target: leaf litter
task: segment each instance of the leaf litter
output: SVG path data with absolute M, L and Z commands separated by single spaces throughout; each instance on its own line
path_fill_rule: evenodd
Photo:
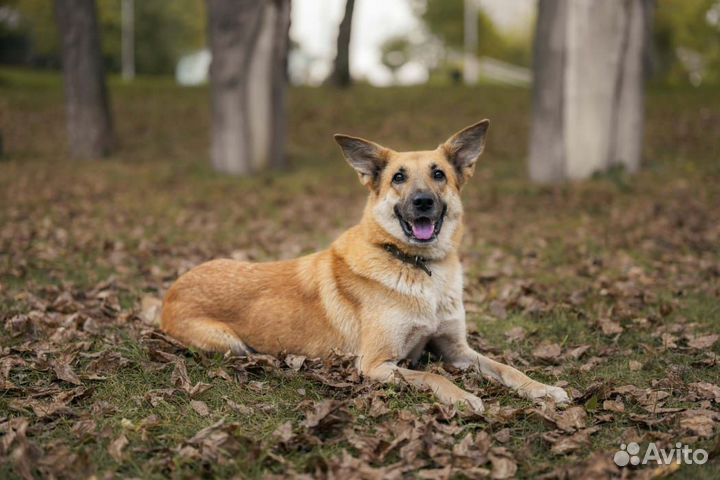
M 323 360 L 292 355 L 236 357 L 191 352 L 156 329 L 162 293 L 178 275 L 206 259 L 225 256 L 254 261 L 289 257 L 319 248 L 350 223 L 334 204 L 362 205 L 362 193 L 321 179 L 285 188 L 284 179 L 257 179 L 253 185 L 280 182 L 262 194 L 218 180 L 194 180 L 191 186 L 139 164 L 92 167 L 72 176 L 37 165 L 19 172 L 3 191 L 0 230 L 0 389 L 0 473 L 22 478 L 74 478 L 148 475 L 178 477 L 240 475 L 285 478 L 649 478 L 673 473 L 672 468 L 619 469 L 611 459 L 623 441 L 656 442 L 662 448 L 680 441 L 710 449 L 717 443 L 720 418 L 717 303 L 720 296 L 720 212 L 717 185 L 670 175 L 662 182 L 640 176 L 633 180 L 633 195 L 626 195 L 604 180 L 571 187 L 498 195 L 494 188 L 469 190 L 465 198 L 468 226 L 463 253 L 471 346 L 542 379 L 568 388 L 574 403 L 563 410 L 548 402 L 533 404 L 474 374 L 440 366 L 432 356 L 420 367 L 438 371 L 484 399 L 487 409 L 483 415 L 444 405 L 406 385 L 380 386 L 365 381 L 354 368 L 355 359 L 338 354 Z M 495 166 L 478 172 L 479 180 L 491 180 Z M 113 177 L 122 168 L 138 185 Z M 248 394 L 237 398 L 230 388 L 239 387 Z

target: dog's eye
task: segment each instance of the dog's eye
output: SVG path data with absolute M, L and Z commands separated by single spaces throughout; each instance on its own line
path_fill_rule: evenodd
M 398 172 L 393 176 L 392 181 L 393 183 L 398 184 L 402 183 L 406 180 L 406 176 L 402 172 Z
M 441 170 L 434 170 L 433 173 L 433 178 L 437 181 L 441 181 L 445 179 L 446 177 L 443 171 Z

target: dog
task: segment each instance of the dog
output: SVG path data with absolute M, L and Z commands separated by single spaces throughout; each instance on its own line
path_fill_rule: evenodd
M 369 194 L 360 223 L 341 234 L 326 250 L 288 261 L 257 263 L 220 259 L 201 264 L 181 276 L 165 295 L 161 316 L 161 329 L 186 345 L 205 350 L 245 355 L 254 352 L 276 355 L 286 352 L 313 358 L 327 356 L 336 350 L 357 356 L 357 367 L 364 376 L 380 382 L 395 382 L 401 379 L 416 387 L 431 390 L 442 403 L 466 405 L 478 413 L 484 410 L 482 399 L 463 390 L 442 375 L 400 367 L 397 363 L 406 359 L 413 366 L 427 347 L 444 361 L 460 369 L 474 368 L 482 374 L 517 391 L 521 396 L 536 400 L 549 397 L 559 404 L 570 401 L 564 389 L 535 381 L 514 368 L 488 358 L 469 347 L 466 337 L 462 268 L 457 254 L 463 232 L 463 210 L 460 193 L 475 171 L 476 164 L 484 149 L 489 123 L 488 119 L 462 129 L 432 151 L 398 152 L 361 138 L 337 134 L 334 138 Z

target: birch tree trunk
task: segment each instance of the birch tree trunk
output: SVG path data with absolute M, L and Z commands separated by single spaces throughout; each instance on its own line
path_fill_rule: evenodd
M 350 86 L 352 82 L 350 71 L 350 44 L 352 29 L 352 21 L 354 10 L 355 0 L 346 0 L 345 12 L 338 31 L 336 56 L 334 62 L 334 68 L 332 73 L 328 80 L 329 84 L 344 88 Z
M 55 15 L 61 40 L 64 86 L 66 101 L 67 127 L 70 151 L 74 157 L 85 159 L 101 157 L 109 153 L 114 143 L 112 122 L 101 54 L 101 44 L 95 0 L 55 0 Z
M 285 135 L 285 93 L 287 85 L 287 67 L 288 33 L 290 21 L 290 0 L 207 0 L 209 41 L 212 57 L 210 72 L 212 119 L 212 138 L 211 157 L 214 168 L 221 172 L 237 175 L 245 175 L 270 167 L 283 167 L 286 163 L 284 151 Z
M 531 133 L 529 167 L 530 176 L 533 180 L 546 183 L 572 179 L 582 179 L 615 165 L 621 165 L 629 172 L 637 171 L 640 163 L 643 134 L 644 74 L 644 53 L 648 18 L 646 10 L 652 4 L 647 0 L 617 0 L 600 2 L 592 0 L 540 0 L 534 50 L 533 120 Z

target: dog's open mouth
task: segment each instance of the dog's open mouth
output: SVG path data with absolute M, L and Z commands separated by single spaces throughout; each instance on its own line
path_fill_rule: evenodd
M 410 239 L 423 243 L 430 242 L 437 238 L 441 230 L 446 211 L 445 207 L 440 215 L 436 220 L 425 216 L 420 216 L 408 221 L 400 215 L 399 211 L 396 209 L 396 214 L 403 231 Z

